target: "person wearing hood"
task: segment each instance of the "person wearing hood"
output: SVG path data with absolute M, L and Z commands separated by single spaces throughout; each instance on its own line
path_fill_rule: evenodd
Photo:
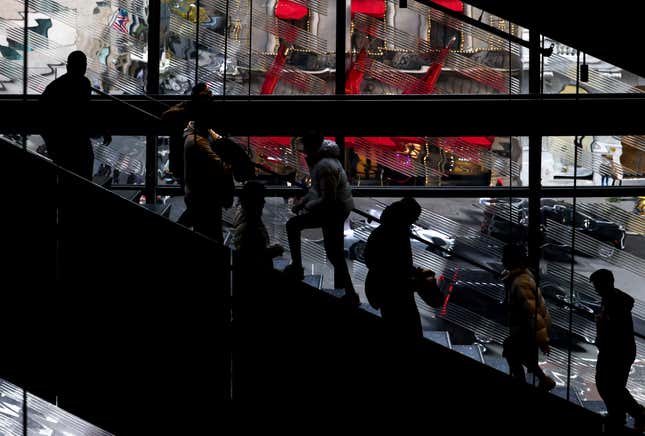
M 231 167 L 211 148 L 211 142 L 218 139 L 218 135 L 208 129 L 207 124 L 198 114 L 194 123 L 190 123 L 184 132 L 185 143 L 184 148 L 184 187 L 185 195 L 184 200 L 192 221 L 194 230 L 223 244 L 222 225 L 222 208 L 228 208 L 232 206 L 234 193 L 234 183 Z
M 344 168 L 339 160 L 340 152 L 338 145 L 332 141 L 327 140 L 318 132 L 309 132 L 302 139 L 306 160 L 310 170 L 311 187 L 308 193 L 294 205 L 292 212 L 297 213 L 305 212 L 290 219 L 286 224 L 292 263 L 286 267 L 285 272 L 299 279 L 304 277 L 301 253 L 301 230 L 312 228 L 322 228 L 325 249 L 327 257 L 334 267 L 334 288 L 346 290 L 344 299 L 353 305 L 359 305 L 359 298 L 354 289 L 344 254 L 344 223 L 354 206 L 351 190 Z
M 502 262 L 505 269 L 502 274 L 506 292 L 506 301 L 508 308 L 510 336 L 503 343 L 503 355 L 507 360 L 511 376 L 521 380 L 525 380 L 524 366 L 538 378 L 538 388 L 548 391 L 555 387 L 555 382 L 543 372 L 538 363 L 538 347 L 546 354 L 550 353 L 549 336 L 549 330 L 551 326 L 551 319 L 541 292 L 537 285 L 534 275 L 528 267 L 528 261 L 524 247 L 513 244 L 507 244 L 503 249 Z
M 606 405 L 608 413 L 608 425 L 617 430 L 622 429 L 625 423 L 625 414 L 628 413 L 635 418 L 635 429 L 641 431 L 645 430 L 645 408 L 637 402 L 626 388 L 630 370 L 636 355 L 633 321 L 631 312 L 635 300 L 630 296 L 614 287 L 614 277 L 612 272 L 606 269 L 599 269 L 590 275 L 590 281 L 602 299 L 599 313 L 596 318 L 597 333 L 596 342 L 598 353 L 596 368 L 596 386 L 599 393 Z
M 434 280 L 434 275 L 432 271 L 414 267 L 410 236 L 410 228 L 418 219 L 421 213 L 421 207 L 415 199 L 407 197 L 388 205 L 380 216 L 380 226 L 372 231 L 368 239 L 365 254 L 365 260 L 368 270 L 365 286 L 368 301 L 373 308 L 380 309 L 389 339 L 402 345 L 418 342 L 423 336 L 421 320 L 415 300 L 415 292 L 419 294 L 424 301 L 430 301 L 421 283 L 426 280 Z M 437 288 L 441 303 L 443 298 Z M 434 307 L 438 305 L 427 303 Z

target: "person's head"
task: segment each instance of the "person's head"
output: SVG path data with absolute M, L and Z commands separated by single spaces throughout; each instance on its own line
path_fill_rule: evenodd
M 72 51 L 68 56 L 66 69 L 68 74 L 76 76 L 84 76 L 86 72 L 87 68 L 87 59 L 85 54 L 81 51 Z
M 591 274 L 589 281 L 590 280 L 596 290 L 600 295 L 602 297 L 614 289 L 614 278 L 613 274 L 610 270 L 604 269 L 600 269 Z
M 410 197 L 406 197 L 393 203 L 386 208 L 381 215 L 381 223 L 384 224 L 404 227 L 408 228 L 417 221 L 421 213 L 421 207 L 415 199 Z
M 191 99 L 188 112 L 189 112 L 190 118 L 194 120 L 197 133 L 203 136 L 207 136 L 209 127 L 207 120 L 210 109 L 209 103 L 213 94 L 205 83 L 201 82 L 193 87 L 191 94 Z
M 249 216 L 261 216 L 265 201 L 265 185 L 258 181 L 251 180 L 245 183 L 239 195 L 239 201 L 241 206 Z
M 201 100 L 208 99 L 212 97 L 212 93 L 205 82 L 200 82 L 193 87 L 191 91 L 191 100 Z
M 303 147 L 304 152 L 308 158 L 314 158 L 323 143 L 324 137 L 320 132 L 316 131 L 308 131 L 302 136 L 301 140 Z
M 524 268 L 528 266 L 528 259 L 526 253 L 525 247 L 523 245 L 513 244 L 508 244 L 504 246 L 502 256 L 502 263 L 506 269 Z

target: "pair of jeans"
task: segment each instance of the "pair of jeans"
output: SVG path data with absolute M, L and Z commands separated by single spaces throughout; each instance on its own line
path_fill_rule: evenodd
M 327 258 L 334 267 L 334 288 L 343 289 L 347 292 L 355 292 L 344 255 L 344 224 L 349 214 L 340 206 L 312 211 L 293 217 L 287 222 L 286 226 L 292 260 L 292 264 L 302 267 L 301 246 L 301 233 L 303 229 L 322 228 L 324 243 Z

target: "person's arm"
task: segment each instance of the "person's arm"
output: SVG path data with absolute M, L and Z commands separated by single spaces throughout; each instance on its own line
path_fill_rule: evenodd
M 338 176 L 335 170 L 326 166 L 325 166 L 318 169 L 318 185 L 316 191 L 318 192 L 318 196 L 308 201 L 304 204 L 304 208 L 310 211 L 319 209 L 325 204 L 333 204 L 337 199 Z
M 538 345 L 543 352 L 548 353 L 550 349 L 549 345 L 549 341 L 547 321 L 538 309 L 538 299 L 542 297 L 538 294 L 536 300 L 536 291 L 530 280 L 519 278 L 513 286 L 517 286 L 517 290 L 514 292 L 519 292 L 523 299 L 523 304 L 530 328 L 535 331 L 535 338 Z

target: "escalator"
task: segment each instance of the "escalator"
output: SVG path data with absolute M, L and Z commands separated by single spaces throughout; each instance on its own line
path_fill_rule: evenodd
M 3 436 L 38 435 L 72 435 L 113 436 L 113 434 L 99 428 L 30 393 L 25 393 L 20 387 L 0 378 L 0 432 Z M 25 398 L 27 407 L 25 407 Z
M 506 360 L 501 356 L 503 342 L 508 335 L 504 288 L 498 277 L 500 270 L 499 256 L 504 242 L 424 207 L 418 225 L 445 234 L 457 235 L 454 249 L 444 254 L 431 244 L 412 244 L 415 265 L 435 271 L 441 288 L 445 295 L 445 303 L 441 308 L 431 308 L 417 297 L 425 338 L 506 374 L 508 370 Z M 575 274 L 576 301 L 572 305 L 568 300 L 569 267 L 557 262 L 547 262 L 541 285 L 554 324 L 551 332 L 552 348 L 550 356 L 540 356 L 540 366 L 558 383 L 552 394 L 595 413 L 605 414 L 604 404 L 595 390 L 595 366 L 597 351 L 593 344 L 596 334 L 594 313 L 589 305 L 600 300 L 586 278 L 579 273 Z M 348 219 L 354 224 L 350 232 L 346 231 L 346 251 L 354 284 L 361 298 L 361 309 L 378 316 L 378 312 L 370 307 L 364 294 L 364 286 L 367 270 L 362 260 L 355 257 L 347 242 L 349 236 L 365 243 L 378 218 L 374 210 L 382 210 L 389 202 L 377 199 L 359 199 L 372 205 L 373 224 L 366 223 L 365 218 L 371 214 L 357 209 Z M 333 289 L 333 269 L 327 263 L 319 232 L 311 232 L 303 235 L 303 259 L 308 283 L 315 285 L 331 295 L 341 297 L 344 291 Z M 269 199 L 265 208 L 265 221 L 273 242 L 288 247 L 284 224 L 292 215 L 288 205 L 280 199 Z M 637 332 L 638 355 L 627 387 L 638 401 L 645 402 L 645 365 L 645 336 Z M 634 317 L 637 326 L 645 320 L 642 301 L 637 301 Z M 275 262 L 279 269 L 288 263 L 285 258 Z M 231 221 L 233 212 L 229 210 L 226 219 Z M 527 384 L 537 383 L 527 375 Z M 508 207 L 498 206 L 508 214 Z

